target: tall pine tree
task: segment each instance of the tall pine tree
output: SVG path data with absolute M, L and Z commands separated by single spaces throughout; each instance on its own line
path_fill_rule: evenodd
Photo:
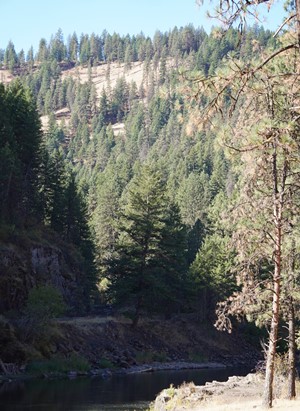
M 171 205 L 166 193 L 166 187 L 162 174 L 147 164 L 142 169 L 140 173 L 134 180 L 128 193 L 128 199 L 120 218 L 119 227 L 119 237 L 116 256 L 110 262 L 110 274 L 111 286 L 110 290 L 118 303 L 133 306 L 134 310 L 133 321 L 133 326 L 137 326 L 142 310 L 153 310 L 156 302 L 158 307 L 166 307 L 167 313 L 178 308 L 177 300 L 185 267 L 185 242 L 184 229 L 181 223 L 177 207 Z

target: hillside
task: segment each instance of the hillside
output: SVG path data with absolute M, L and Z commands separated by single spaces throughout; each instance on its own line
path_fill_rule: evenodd
M 98 102 L 99 102 L 100 96 L 103 89 L 108 90 L 108 88 L 114 88 L 118 79 L 124 78 L 127 83 L 135 82 L 138 88 L 141 86 L 143 79 L 145 75 L 144 70 L 144 66 L 142 62 L 135 62 L 131 64 L 131 68 L 126 68 L 125 63 L 103 63 L 100 65 L 95 67 L 91 70 L 86 67 L 79 66 L 68 69 L 62 69 L 61 76 L 62 81 L 71 78 L 75 81 L 77 81 L 81 84 L 89 82 L 89 75 L 96 89 Z M 9 71 L 4 69 L 0 69 L 0 81 L 4 84 L 8 84 L 12 81 L 18 77 Z M 66 107 L 65 107 L 54 112 L 56 120 L 60 123 L 63 118 L 68 124 L 68 119 L 70 119 L 70 110 Z M 42 123 L 45 130 L 47 129 L 48 119 L 48 115 L 41 116 Z M 91 75 L 88 74 L 90 70 Z M 108 69 L 109 71 L 109 77 L 108 74 Z
M 44 311 L 49 324 L 63 307 L 67 315 L 77 317 L 107 306 L 125 312 L 133 328 L 109 321 L 105 335 L 112 345 L 118 345 L 109 335 L 110 331 L 127 337 L 121 343 L 130 349 L 135 334 L 141 347 L 129 356 L 131 362 L 149 348 L 151 355 L 174 360 L 200 354 L 211 360 L 233 355 L 238 341 L 215 334 L 218 345 L 206 334 L 200 339 L 201 324 L 206 324 L 210 331 L 217 319 L 223 328 L 238 328 L 238 323 L 232 320 L 234 314 L 266 324 L 266 317 L 259 314 L 267 312 L 271 298 L 268 292 L 274 263 L 271 244 L 261 247 L 262 242 L 273 238 L 271 195 L 261 198 L 261 191 L 255 192 L 256 175 L 260 186 L 272 190 L 269 168 L 259 167 L 260 163 L 270 165 L 271 152 L 235 157 L 229 148 L 237 146 L 237 153 L 243 153 L 243 144 L 256 130 L 258 123 L 262 129 L 269 112 L 264 103 L 265 77 L 248 86 L 243 76 L 235 76 L 236 67 L 256 67 L 264 56 L 274 52 L 279 45 L 270 32 L 256 26 L 245 32 L 241 38 L 238 30 L 216 31 L 207 35 L 204 30 L 187 27 L 157 34 L 153 40 L 142 36 L 124 37 L 113 35 L 82 37 L 82 41 L 65 44 L 59 32 L 50 43 L 42 42 L 37 53 L 24 62 L 12 57 L 12 45 L 5 54 L 0 72 L 6 87 L 1 86 L 1 115 L 6 125 L 1 130 L 1 241 L 3 252 L 0 263 L 3 271 L 1 284 L 3 327 L 16 327 L 16 334 L 23 332 L 22 324 L 29 322 L 32 326 L 26 332 L 29 354 L 21 358 L 54 357 L 57 351 L 67 357 L 79 349 L 65 341 L 64 330 L 70 326 L 70 335 L 80 334 L 80 341 L 84 340 L 84 332 L 74 331 L 72 319 L 57 331 L 64 343 L 53 346 L 47 339 L 51 335 L 36 335 L 34 325 L 41 327 L 37 313 Z M 91 337 L 86 350 L 117 364 L 123 353 L 116 353 L 116 359 L 101 345 L 101 325 L 95 335 L 90 329 L 90 321 L 87 317 L 79 324 Z M 245 293 L 240 277 L 246 269 L 252 270 L 247 278 L 254 278 Z M 179 340 L 175 349 L 169 340 L 159 341 L 164 329 Z M 46 266 L 44 275 L 35 267 L 35 249 Z M 197 321 L 185 324 L 171 320 L 178 315 L 195 317 Z M 252 324 L 250 328 L 256 343 L 265 333 Z M 12 276 L 15 280 L 20 298 L 11 292 L 10 283 Z M 51 298 L 45 299 L 45 292 L 56 296 L 57 306 L 51 307 Z M 255 249 L 261 251 L 248 261 L 241 260 Z M 47 340 L 43 349 L 34 345 L 38 338 Z M 280 121 L 284 121 L 287 110 L 278 109 Z M 162 325 L 150 323 L 154 316 L 160 316 Z M 7 268 L 8 254 L 15 263 L 12 269 Z M 267 213 L 256 222 L 258 210 Z M 157 326 L 158 331 L 150 335 L 148 330 Z M 99 351 L 91 348 L 100 340 Z M 187 338 L 179 331 L 186 326 Z M 250 140 L 249 147 L 258 147 Z M 265 137 L 258 131 L 257 139 Z M 274 78 L 267 72 L 268 81 Z M 280 84 L 274 81 L 273 90 Z M 152 341 L 147 348 L 146 338 Z
M 95 84 L 98 97 L 99 99 L 103 88 L 107 91 L 109 87 L 113 88 L 116 86 L 117 80 L 124 77 L 127 83 L 134 81 L 139 89 L 145 75 L 144 70 L 144 66 L 142 62 L 134 62 L 130 64 L 130 67 L 124 63 L 117 63 L 113 62 L 111 63 L 102 63 L 91 69 L 81 66 L 62 71 L 62 80 L 70 77 L 82 83 L 88 82 L 89 78 L 89 70 L 92 82 Z
M 231 231 L 214 230 L 216 217 L 225 208 L 234 187 L 237 177 L 222 147 L 217 142 L 217 130 L 207 124 L 202 128 L 198 98 L 204 105 L 205 95 L 199 97 L 198 81 L 193 81 L 193 76 L 212 78 L 216 70 L 224 65 L 234 50 L 243 59 L 256 58 L 258 47 L 252 47 L 254 37 L 262 49 L 277 46 L 270 33 L 262 28 L 249 29 L 240 43 L 238 31 L 232 29 L 220 36 L 218 32 L 208 35 L 201 29 L 188 26 L 165 33 L 157 33 L 153 39 L 142 36 L 124 37 L 113 35 L 83 37 L 79 44 L 74 36 L 66 46 L 61 32 L 57 33 L 49 43 L 42 41 L 36 56 L 29 55 L 26 61 L 20 61 L 11 43 L 4 54 L 0 75 L 5 84 L 30 90 L 43 126 L 43 136 L 36 135 L 36 163 L 33 170 L 32 189 L 37 200 L 31 205 L 34 218 L 32 224 L 41 224 L 62 236 L 64 240 L 73 241 L 89 259 L 94 258 L 93 278 L 98 278 L 94 287 L 100 293 L 91 297 L 93 304 L 119 299 L 133 308 L 133 301 L 126 301 L 131 294 L 135 295 L 134 287 L 121 297 L 117 295 L 121 289 L 115 267 L 125 264 L 124 269 L 134 272 L 139 270 L 138 266 L 133 270 L 127 260 L 128 249 L 121 250 L 122 230 L 128 233 L 128 248 L 133 238 L 129 228 L 135 221 L 129 207 L 137 207 L 136 213 L 142 205 L 136 203 L 134 191 L 139 190 L 140 197 L 155 196 L 153 206 L 160 221 L 158 225 L 153 220 L 150 241 L 160 237 L 160 242 L 148 246 L 158 250 L 149 257 L 151 270 L 163 272 L 159 288 L 154 285 L 157 274 L 149 276 L 149 281 L 154 281 L 147 299 L 157 298 L 157 304 L 143 309 L 167 310 L 166 316 L 175 311 L 197 311 L 201 319 L 210 318 L 217 301 L 229 295 L 236 288 L 225 258 Z M 26 146 L 28 157 L 24 158 L 21 148 L 25 140 L 19 136 L 19 125 L 15 124 L 14 113 L 6 113 L 20 143 L 19 152 L 7 135 L 9 148 L 20 160 L 25 171 L 30 158 L 30 148 Z M 210 246 L 215 249 L 220 258 L 216 266 L 212 265 L 208 273 L 203 273 L 197 254 L 202 246 L 208 258 Z M 3 183 L 3 193 L 11 191 L 11 198 L 2 203 L 7 215 L 13 214 L 8 204 L 22 189 L 11 190 L 9 175 Z M 18 236 L 25 226 L 21 193 L 20 204 L 16 209 L 21 223 L 16 228 Z M 22 187 L 22 168 L 16 175 L 16 187 Z M 3 219 L 4 236 L 11 237 L 5 223 L 10 227 L 11 221 Z M 11 97 L 9 86 L 6 92 L 8 101 Z M 137 230 L 142 235 L 144 228 L 142 224 Z M 78 196 L 78 204 L 69 200 Z M 93 253 L 86 249 L 93 244 Z M 119 217 L 122 210 L 124 221 Z
M 134 62 L 130 64 L 130 67 L 124 63 L 111 63 L 102 63 L 92 68 L 84 67 L 80 66 L 65 70 L 62 71 L 61 76 L 62 81 L 71 79 L 82 84 L 88 83 L 90 81 L 95 87 L 97 104 L 99 103 L 103 89 L 109 94 L 116 86 L 120 80 L 125 80 L 127 85 L 134 84 L 138 91 L 143 85 L 144 87 L 145 96 L 147 97 L 150 78 L 149 71 L 143 62 Z M 71 112 L 67 107 L 59 110 L 55 111 L 55 118 L 60 125 L 63 119 L 68 126 L 71 114 Z M 118 134 L 123 127 L 123 125 L 114 124 L 113 126 L 114 134 Z M 48 122 L 49 116 L 40 116 L 46 131 Z M 175 70 L 175 63 L 169 60 L 167 66 L 170 71 Z M 8 76 L 7 79 L 10 80 L 12 76 Z
M 239 333 L 232 335 L 217 332 L 213 327 L 198 322 L 193 316 L 179 315 L 167 321 L 158 316 L 151 318 L 144 318 L 137 329 L 132 329 L 130 319 L 119 313 L 112 313 L 108 316 L 89 316 L 58 319 L 47 325 L 47 332 L 36 333 L 33 341 L 20 334 L 18 329 L 19 325 L 16 320 L 10 327 L 6 324 L 7 334 L 0 334 L 0 342 L 9 342 L 4 348 L 1 356 L 3 363 L 17 363 L 17 370 L 21 364 L 41 361 L 41 367 L 44 362 L 51 360 L 55 361 L 60 358 L 71 358 L 76 356 L 85 361 L 94 373 L 100 373 L 106 368 L 128 372 L 141 372 L 148 369 L 173 369 L 191 367 L 213 367 L 213 364 L 220 367 L 244 367 L 251 370 L 261 358 L 261 352 Z M 5 322 L 1 319 L 1 327 Z

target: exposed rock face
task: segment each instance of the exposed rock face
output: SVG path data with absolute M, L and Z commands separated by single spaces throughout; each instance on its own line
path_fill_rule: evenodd
M 22 254 L 17 251 L 14 246 L 10 245 L 11 246 L 1 246 L 0 251 L 0 313 L 6 310 L 17 309 L 24 304 L 28 291 L 34 284 L 32 276 L 29 275 L 28 263 Z
M 72 261 L 69 254 L 64 255 L 61 250 L 53 247 L 38 246 L 38 247 L 31 247 L 31 266 L 32 272 L 37 282 L 41 282 L 44 284 L 50 284 L 59 289 L 68 305 L 72 306 L 76 305 L 76 299 L 79 289 L 77 282 L 78 280 L 80 284 L 80 262 Z
M 50 247 L 44 247 L 40 246 L 40 247 L 31 248 L 31 264 L 33 273 L 37 276 L 42 277 L 47 281 L 49 277 L 51 282 L 52 282 L 60 288 L 62 287 L 61 262 L 62 258 L 62 254 L 60 250 L 56 250 Z
M 33 287 L 40 285 L 52 285 L 58 289 L 62 294 L 67 304 L 71 307 L 76 307 L 79 300 L 83 293 L 80 280 L 83 277 L 82 262 L 78 253 L 66 247 L 59 248 L 54 246 L 38 244 L 34 244 L 27 241 L 25 245 L 15 244 L 10 244 L 0 245 L 0 313 L 9 310 L 20 309 L 23 305 L 27 298 L 29 290 Z

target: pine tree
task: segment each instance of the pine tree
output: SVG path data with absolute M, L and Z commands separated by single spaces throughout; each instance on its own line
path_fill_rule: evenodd
M 48 59 L 49 53 L 49 52 L 46 39 L 42 38 L 39 43 L 39 47 L 38 52 L 36 58 L 39 63 L 42 63 Z
M 57 232 L 62 234 L 65 232 L 66 210 L 66 200 L 65 196 L 66 184 L 66 177 L 65 166 L 63 158 L 61 154 L 57 151 L 50 159 L 48 163 L 48 168 L 47 172 L 49 173 L 50 179 L 51 194 L 48 211 L 49 219 L 49 224 L 51 228 Z
M 78 38 L 76 32 L 74 32 L 71 37 L 68 38 L 68 45 L 67 50 L 69 60 L 73 62 L 77 62 L 78 58 L 78 53 L 79 47 Z
M 88 223 L 88 215 L 87 206 L 76 184 L 74 174 L 69 174 L 68 181 L 65 191 L 65 223 L 63 235 L 65 239 L 78 247 L 83 258 L 82 276 L 79 280 L 83 288 L 84 302 L 88 311 L 91 307 L 95 293 L 95 287 L 97 279 L 97 269 L 95 263 L 95 248 L 90 227 Z
M 282 280 L 282 267 L 285 257 L 285 242 L 288 232 L 289 221 L 293 215 L 292 209 L 297 201 L 299 188 L 297 183 L 299 158 L 291 155 L 295 146 L 298 154 L 298 139 L 299 115 L 294 110 L 298 95 L 297 80 L 289 80 L 294 76 L 296 61 L 294 66 L 295 50 L 299 53 L 300 37 L 300 0 L 290 4 L 289 16 L 278 31 L 293 20 L 295 30 L 290 30 L 287 43 L 270 55 L 263 61 L 251 67 L 242 66 L 236 71 L 236 66 L 231 68 L 231 72 L 226 74 L 226 87 L 219 85 L 220 94 L 210 101 L 209 106 L 222 111 L 220 99 L 224 97 L 225 89 L 233 102 L 229 112 L 232 113 L 242 98 L 249 98 L 248 91 L 254 92 L 255 105 L 253 111 L 256 115 L 251 124 L 257 131 L 253 140 L 246 140 L 247 144 L 243 147 L 234 147 L 239 153 L 248 153 L 253 162 L 250 169 L 245 170 L 245 180 L 242 194 L 245 200 L 244 216 L 240 216 L 241 228 L 248 228 L 247 237 L 244 233 L 244 238 L 248 244 L 248 266 L 241 274 L 244 284 L 244 296 L 249 295 L 249 284 L 253 292 L 251 297 L 255 298 L 255 286 L 259 290 L 259 279 L 256 275 L 259 270 L 253 268 L 253 262 L 259 263 L 263 257 L 273 265 L 271 283 L 265 289 L 273 288 L 270 300 L 272 306 L 268 349 L 266 363 L 265 386 L 263 396 L 263 407 L 272 408 L 276 347 L 278 336 Z M 221 0 L 215 14 L 228 28 L 237 22 L 242 32 L 248 15 L 253 15 L 252 4 L 243 0 L 239 2 Z M 253 232 L 253 244 L 249 245 L 249 227 Z M 262 110 L 264 120 L 258 121 L 258 107 Z M 246 256 L 243 244 L 239 242 L 241 255 Z M 245 114 L 248 118 L 251 111 L 249 105 Z M 251 227 L 245 215 L 253 219 Z M 256 6 L 266 3 L 266 0 L 261 0 Z M 244 140 L 239 132 L 239 143 Z M 248 128 L 248 138 L 253 134 Z M 243 125 L 250 123 L 247 117 Z M 247 155 L 240 156 L 245 162 Z M 279 64 L 274 65 L 275 60 L 279 60 Z M 263 98 L 261 102 L 258 93 Z M 216 84 L 215 77 L 212 83 Z M 208 90 L 208 84 L 204 81 Z M 258 210 L 262 211 L 257 215 Z
M 6 90 L 2 84 L 0 90 L 1 97 L 0 110 L 0 115 L 1 123 L 0 129 L 1 151 L 4 161 L 0 165 L 1 169 L 0 176 L 7 176 L 1 178 L 2 182 L 1 212 L 3 217 L 8 223 L 23 224 L 27 219 L 33 216 L 38 194 L 38 169 L 40 154 L 41 137 L 40 122 L 38 114 L 29 91 L 24 88 L 18 80 L 9 85 Z
M 222 235 L 222 233 L 216 232 L 206 237 L 196 256 L 195 261 L 191 264 L 190 272 L 194 285 L 194 290 L 197 294 L 197 301 L 196 305 L 203 320 L 207 320 L 211 316 L 215 316 L 215 311 L 217 302 L 222 301 L 231 295 L 236 289 L 235 277 L 231 271 L 234 261 L 234 250 L 230 248 L 230 237 Z
M 4 63 L 7 68 L 12 72 L 17 67 L 19 63 L 17 54 L 15 50 L 14 43 L 13 45 L 12 41 L 9 41 L 8 45 L 5 51 L 4 58 Z
M 263 402 L 266 407 L 271 407 L 273 396 L 273 383 L 275 371 L 275 359 L 279 327 L 279 321 L 282 310 L 280 306 L 282 289 L 284 285 L 283 268 L 287 258 L 287 241 L 291 231 L 290 225 L 296 217 L 295 211 L 300 195 L 298 183 L 300 158 L 299 157 L 299 118 L 292 108 L 299 91 L 299 82 L 281 83 L 276 76 L 268 77 L 280 68 L 285 74 L 293 72 L 290 62 L 279 56 L 277 62 L 272 61 L 248 82 L 247 86 L 255 84 L 254 91 L 260 85 L 260 92 L 247 95 L 254 107 L 251 117 L 248 112 L 240 112 L 238 127 L 226 135 L 229 140 L 225 143 L 240 155 L 240 197 L 239 202 L 242 206 L 236 204 L 230 220 L 237 225 L 234 237 L 241 265 L 239 278 L 244 287 L 242 293 L 235 297 L 251 298 L 262 306 L 262 299 L 268 300 L 267 308 L 271 311 L 269 326 L 269 339 L 266 363 L 266 375 Z M 262 263 L 270 265 L 269 277 L 262 279 L 260 267 Z M 244 309 L 250 308 L 251 304 L 244 304 Z M 241 307 L 241 298 L 236 308 Z M 265 294 L 261 291 L 263 283 Z M 272 287 L 272 293 L 268 292 Z
M 64 45 L 63 34 L 61 29 L 58 29 L 57 33 L 55 34 L 54 38 L 52 38 L 49 45 L 51 58 L 59 62 L 63 61 L 66 57 L 66 46 Z
M 184 265 L 184 251 L 182 233 L 183 228 L 180 222 L 177 209 L 169 205 L 169 200 L 166 195 L 165 183 L 160 172 L 149 166 L 144 166 L 139 175 L 134 181 L 128 194 L 128 201 L 121 214 L 119 228 L 119 239 L 116 250 L 118 254 L 109 262 L 110 268 L 111 291 L 118 303 L 134 305 L 133 326 L 137 326 L 142 310 L 152 310 L 154 302 L 159 302 L 159 308 L 165 306 L 167 312 L 174 310 L 174 302 L 178 296 L 177 292 L 172 293 L 171 290 L 178 289 Z

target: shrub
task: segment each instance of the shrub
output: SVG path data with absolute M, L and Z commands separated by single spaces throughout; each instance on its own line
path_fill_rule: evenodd
M 105 358 L 101 358 L 98 362 L 98 366 L 101 368 L 114 368 L 114 365 L 109 359 Z
M 52 319 L 57 317 L 61 315 L 65 312 L 66 308 L 63 298 L 61 294 L 57 289 L 52 286 L 47 285 L 31 289 L 29 293 L 27 303 L 25 309 L 25 314 L 28 318 L 36 321 L 39 323 L 45 323 Z
M 189 360 L 193 362 L 199 363 L 203 363 L 208 361 L 207 355 L 206 357 L 203 353 L 193 352 L 191 352 L 189 355 Z
M 27 371 L 31 374 L 35 376 L 39 376 L 47 374 L 66 374 L 71 371 L 83 372 L 87 372 L 90 370 L 90 366 L 87 360 L 80 356 L 74 354 L 68 358 L 56 357 L 48 360 L 38 361 L 34 361 L 27 366 Z
M 66 306 L 59 291 L 52 286 L 41 286 L 30 290 L 25 308 L 23 313 L 23 317 L 18 321 L 18 331 L 22 340 L 26 342 L 30 341 L 32 343 L 45 346 L 45 352 L 51 336 L 51 320 L 63 314 L 66 310 Z

